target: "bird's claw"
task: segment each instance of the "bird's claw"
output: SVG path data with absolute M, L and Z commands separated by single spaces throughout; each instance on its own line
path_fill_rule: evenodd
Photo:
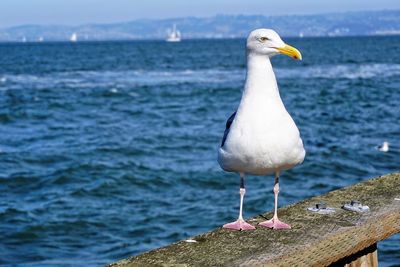
M 259 225 L 264 227 L 278 230 L 291 229 L 291 226 L 281 221 L 277 218 L 268 220 L 260 223 Z
M 235 230 L 243 230 L 241 231 L 250 230 L 255 230 L 256 228 L 242 219 L 238 219 L 237 221 L 223 225 L 223 228 Z

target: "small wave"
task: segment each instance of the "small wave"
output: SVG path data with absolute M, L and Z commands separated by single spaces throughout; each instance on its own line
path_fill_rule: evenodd
M 316 78 L 335 79 L 339 78 L 348 79 L 369 79 L 377 77 L 390 77 L 400 75 L 400 64 L 343 64 L 339 65 L 324 65 L 312 66 L 293 68 L 277 68 L 276 70 L 278 78 Z
M 33 75 L 7 75 L 2 77 L 0 82 L 7 81 L 7 89 L 29 88 L 36 89 L 59 88 L 72 88 L 76 89 L 95 88 L 110 88 L 108 92 L 116 93 L 121 89 L 142 86 L 175 85 L 185 83 L 206 84 L 243 83 L 245 76 L 245 69 L 203 69 L 197 70 L 188 69 L 184 70 L 158 71 L 135 70 L 129 71 L 80 71 L 55 73 L 37 76 Z M 389 77 L 400 75 L 400 64 L 356 64 L 324 65 L 304 66 L 292 68 L 275 68 L 278 79 L 284 79 L 299 78 L 308 79 L 313 78 L 336 79 L 340 78 L 345 79 L 369 79 L 377 77 Z
M 8 75 L 3 78 L 10 82 L 6 89 L 30 88 L 35 89 L 60 88 L 73 88 L 80 89 L 102 87 L 109 88 L 110 93 L 114 93 L 120 89 L 126 87 L 130 88 L 138 86 L 172 85 L 186 83 L 195 83 L 199 84 L 204 83 L 223 83 L 228 80 L 235 81 L 243 80 L 245 74 L 244 70 L 228 70 L 212 69 L 194 70 L 186 69 L 188 70 L 166 71 L 147 71 L 143 70 L 125 71 L 80 71 L 55 73 L 37 76 L 33 75 Z

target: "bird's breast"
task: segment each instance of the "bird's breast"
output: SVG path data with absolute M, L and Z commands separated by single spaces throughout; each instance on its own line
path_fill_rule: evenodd
M 260 175 L 272 172 L 277 169 L 281 170 L 290 168 L 302 162 L 304 158 L 305 153 L 298 129 L 293 120 L 282 105 L 268 106 L 247 105 L 245 109 L 238 109 L 238 112 L 232 125 L 224 146 L 220 149 L 219 162 L 224 169 L 236 169 L 234 171 L 246 171 L 244 172 Z

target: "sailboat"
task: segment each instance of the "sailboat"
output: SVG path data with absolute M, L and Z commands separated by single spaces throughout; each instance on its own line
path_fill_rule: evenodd
M 21 41 L 22 41 L 24 44 L 27 40 L 25 36 L 23 36 Z
M 168 42 L 180 42 L 181 40 L 181 33 L 176 29 L 176 25 L 174 24 L 171 33 L 170 31 L 166 40 Z
M 44 40 L 45 39 L 41 36 L 40 36 L 37 41 L 39 42 L 43 42 Z
M 70 38 L 71 43 L 72 42 L 76 42 L 77 40 L 77 34 L 75 33 L 73 33 Z

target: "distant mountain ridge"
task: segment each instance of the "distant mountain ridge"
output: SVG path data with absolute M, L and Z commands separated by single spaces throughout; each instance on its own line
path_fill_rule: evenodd
M 243 38 L 253 29 L 263 27 L 273 28 L 283 36 L 302 36 L 306 37 L 313 36 L 343 36 L 366 35 L 387 35 L 400 34 L 400 10 L 384 10 L 380 11 L 368 11 L 307 15 L 266 16 L 262 15 L 219 15 L 204 18 L 194 17 L 188 17 L 164 19 L 140 19 L 127 22 L 107 24 L 86 24 L 77 26 L 55 25 L 24 25 L 0 29 L 0 41 L 22 41 L 25 37 L 26 41 L 37 41 L 41 37 L 46 41 L 67 41 L 74 32 L 78 35 L 78 41 L 87 40 L 126 40 L 149 39 L 162 39 L 166 37 L 168 28 L 175 24 L 182 33 L 182 39 L 207 38 Z

